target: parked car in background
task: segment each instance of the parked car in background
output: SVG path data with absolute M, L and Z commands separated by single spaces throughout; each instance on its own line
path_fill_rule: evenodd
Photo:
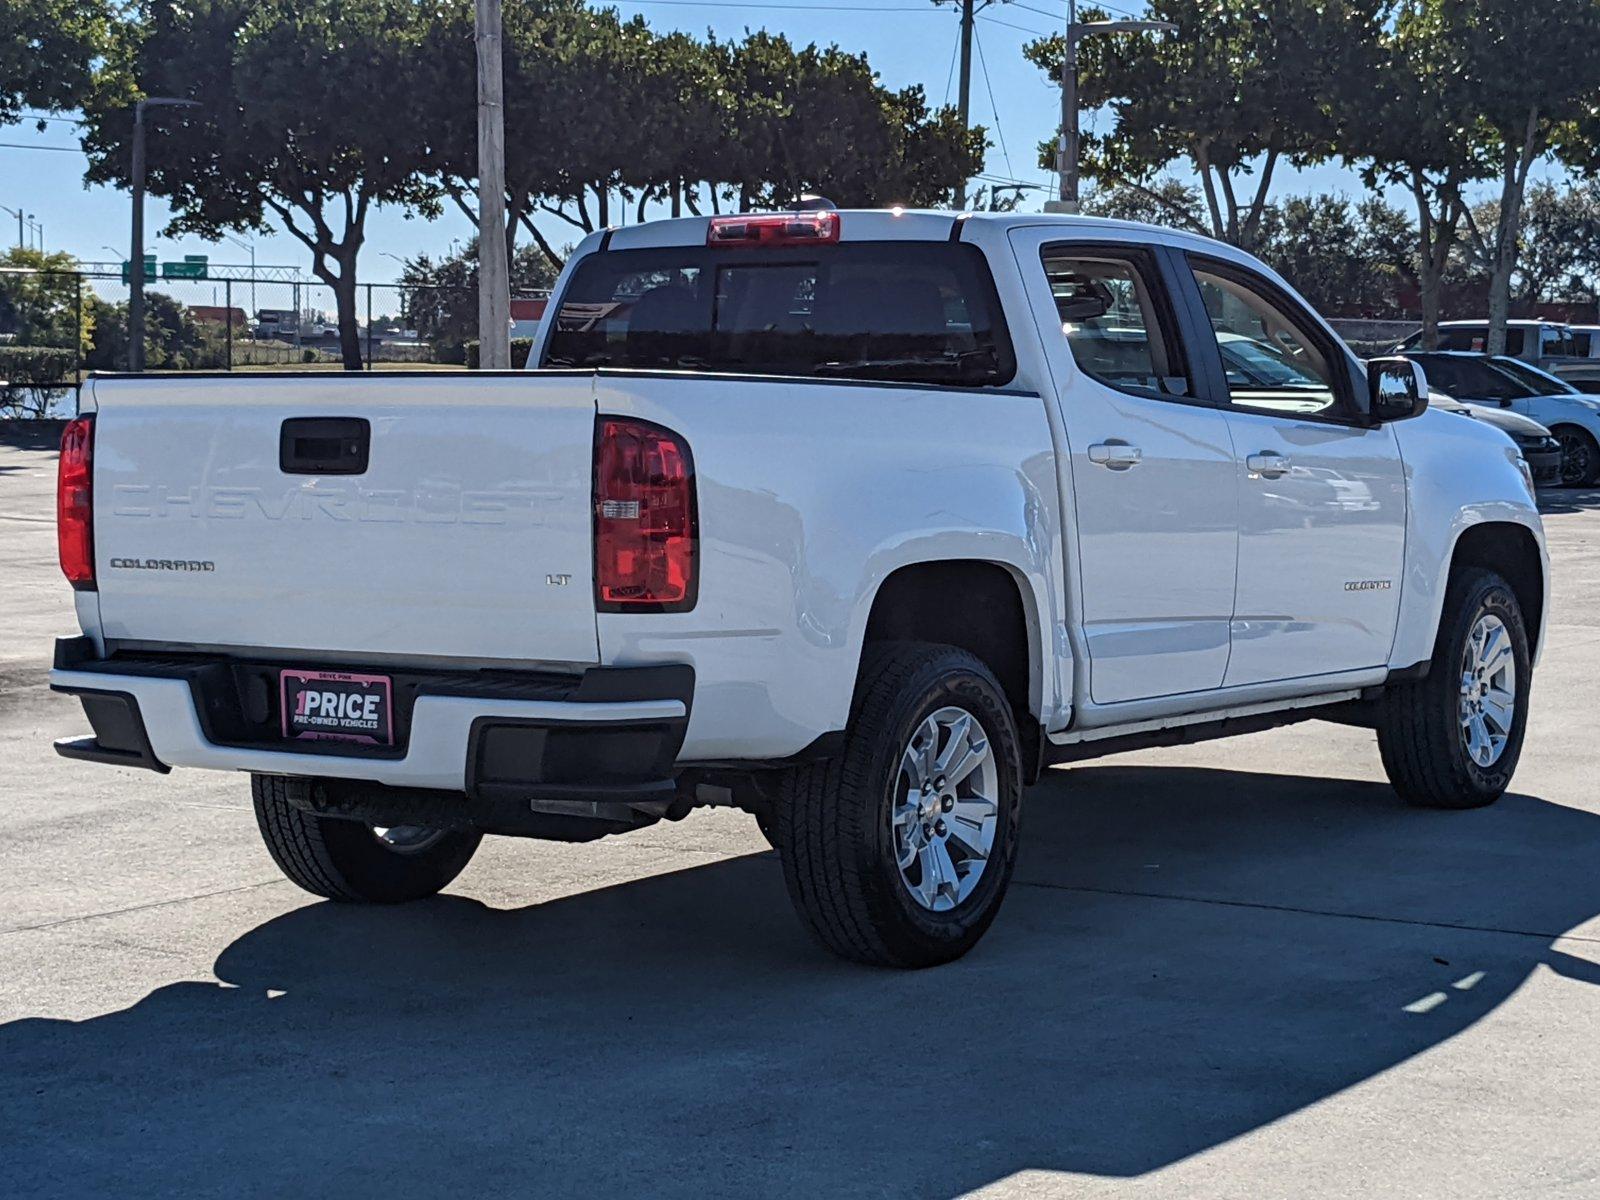
M 1530 418 L 1549 429 L 1562 446 L 1562 483 L 1567 486 L 1593 486 L 1600 477 L 1600 400 L 1573 391 L 1564 382 L 1540 375 L 1514 374 L 1510 364 L 1499 364 L 1482 354 L 1453 351 L 1407 351 L 1406 356 L 1421 364 L 1432 386 L 1470 404 L 1508 410 Z
M 1600 366 L 1600 325 L 1571 325 L 1576 357 L 1586 359 L 1595 364 Z M 1573 382 L 1584 393 L 1600 393 L 1600 374 L 1591 373 L 1587 369 L 1574 375 Z
M 1535 320 L 1512 320 L 1507 323 L 1505 355 L 1541 368 L 1572 382 L 1585 391 L 1600 389 L 1600 357 L 1591 357 L 1588 344 L 1582 350 L 1574 328 L 1558 322 Z M 1479 320 L 1455 320 L 1440 323 L 1438 350 L 1483 353 L 1487 352 L 1488 322 Z M 1422 349 L 1420 331 L 1403 341 L 1396 350 L 1403 353 Z
M 1481 421 L 1503 431 L 1518 448 L 1533 475 L 1536 486 L 1548 487 L 1560 485 L 1563 454 L 1560 443 L 1547 428 L 1533 420 L 1506 409 L 1464 403 L 1430 385 L 1428 397 L 1430 407 Z

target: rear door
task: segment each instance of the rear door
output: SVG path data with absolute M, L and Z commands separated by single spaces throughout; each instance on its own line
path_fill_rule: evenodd
M 1356 402 L 1356 379 L 1347 352 L 1291 295 L 1259 273 L 1236 263 L 1186 254 L 1189 309 L 1200 329 L 1191 340 L 1205 360 L 1206 385 L 1224 406 L 1237 456 L 1239 552 L 1227 687 L 1380 666 L 1388 662 L 1397 617 L 1404 557 L 1406 496 L 1403 466 L 1391 427 L 1368 427 Z
M 107 638 L 191 646 L 316 652 L 316 657 L 442 657 L 525 662 L 594 662 L 598 656 L 591 579 L 590 499 L 594 427 L 593 378 L 550 373 L 494 377 L 441 375 L 108 381 L 96 385 L 95 540 L 102 624 Z M 341 439 L 358 436 L 364 422 L 366 444 L 357 455 Z
M 1021 229 L 1011 235 L 1052 371 L 1070 452 L 1072 500 L 1079 564 L 1074 580 L 1079 621 L 1089 657 L 1090 699 L 1100 705 L 1213 689 L 1221 685 L 1227 664 L 1237 548 L 1237 481 L 1226 417 L 1199 390 L 1177 327 L 1164 257 L 1152 245 L 1116 240 L 1060 240 L 1059 230 Z

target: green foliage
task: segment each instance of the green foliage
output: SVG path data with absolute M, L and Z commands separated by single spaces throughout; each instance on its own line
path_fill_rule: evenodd
M 438 211 L 435 190 L 423 181 L 431 150 L 423 131 L 440 97 L 426 85 L 431 57 L 424 6 L 403 0 L 138 0 L 134 18 L 120 26 L 85 114 L 90 181 L 125 185 L 132 127 L 131 100 L 138 95 L 171 95 L 198 101 L 198 109 L 154 109 L 147 115 L 149 187 L 175 210 L 166 233 L 215 237 L 224 230 L 265 229 L 268 212 L 311 251 L 313 271 L 335 291 L 343 356 L 348 369 L 361 366 L 356 304 L 356 263 L 371 206 L 388 203 L 430 215 Z
M 1386 0 L 1150 0 L 1148 16 L 1177 24 L 1175 34 L 1095 36 L 1079 44 L 1081 98 L 1086 110 L 1109 105 L 1115 122 L 1110 132 L 1084 141 L 1085 172 L 1093 180 L 1147 184 L 1175 161 L 1186 159 L 1200 178 L 1208 228 L 1213 235 L 1248 248 L 1255 244 L 1274 171 L 1281 161 L 1304 166 L 1334 153 L 1338 110 L 1360 102 L 1373 65 L 1372 51 Z M 1059 79 L 1066 39 L 1059 35 L 1029 43 L 1023 53 L 1053 81 Z M 1041 165 L 1053 166 L 1054 145 L 1041 146 Z M 1079 20 L 1106 19 L 1106 13 L 1086 9 Z
M 519 368 L 527 361 L 532 349 L 532 338 L 512 338 L 510 344 L 510 361 L 514 369 Z M 464 344 L 464 365 L 470 369 L 479 369 L 480 361 L 480 342 L 474 338 Z
M 80 350 L 87 351 L 94 328 L 93 316 L 86 304 L 80 312 L 78 262 L 68 254 L 43 252 L 19 247 L 0 254 L 0 285 L 0 343 L 57 348 L 73 354 L 75 341 Z
M 90 88 L 91 62 L 104 46 L 108 14 L 105 0 L 5 0 L 0 5 L 0 125 L 11 123 L 26 109 L 58 110 L 77 106 Z
M 55 402 L 76 380 L 77 361 L 73 350 L 49 346 L 0 344 L 0 417 L 37 417 L 47 415 Z
M 1414 277 L 1410 228 L 1405 215 L 1374 196 L 1355 206 L 1343 195 L 1308 195 L 1288 198 L 1268 206 L 1263 217 L 1257 253 L 1295 287 L 1319 312 L 1349 315 L 1380 314 L 1396 310 L 1400 285 Z
M 226 334 L 220 327 L 195 320 L 186 305 L 160 291 L 145 291 L 145 366 L 150 370 L 222 369 L 227 365 Z M 126 302 L 110 303 L 85 293 L 94 316 L 95 338 L 85 360 L 86 369 L 104 371 L 126 370 L 128 363 L 129 308 Z
M 432 343 L 439 362 L 463 362 L 463 345 L 478 336 L 478 270 L 477 239 L 472 239 L 461 254 L 435 262 L 426 254 L 407 262 L 401 277 L 407 322 L 422 339 Z M 524 246 L 513 256 L 510 265 L 510 294 L 523 295 L 547 289 L 554 283 L 556 274 L 545 255 L 534 247 Z

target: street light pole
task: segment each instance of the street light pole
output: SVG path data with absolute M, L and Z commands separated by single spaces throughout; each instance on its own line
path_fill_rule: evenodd
M 196 101 L 165 97 L 146 97 L 135 102 L 131 173 L 132 205 L 131 251 L 129 261 L 129 372 L 142 372 L 144 365 L 144 278 L 143 215 L 145 184 L 145 109 L 151 107 L 199 107 Z
M 18 224 L 17 246 L 20 250 L 25 247 L 24 238 L 24 212 L 20 207 L 13 209 L 6 206 L 0 205 L 0 210 L 15 216 Z
M 1075 214 L 1079 211 L 1080 146 L 1078 82 L 1078 45 L 1084 38 L 1100 34 L 1149 32 L 1177 32 L 1178 26 L 1172 22 L 1148 20 L 1093 21 L 1080 24 L 1076 18 L 1077 0 L 1067 0 L 1068 12 L 1065 53 L 1063 58 L 1061 82 L 1061 131 L 1058 138 L 1057 161 L 1059 192 L 1057 199 L 1046 203 L 1046 212 Z

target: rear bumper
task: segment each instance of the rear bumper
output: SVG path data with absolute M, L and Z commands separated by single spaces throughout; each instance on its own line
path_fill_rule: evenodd
M 676 758 L 687 727 L 694 689 L 693 668 L 682 664 L 636 668 L 595 668 L 570 676 L 543 673 L 397 671 L 399 745 L 381 749 L 334 743 L 291 743 L 278 736 L 273 691 L 254 682 L 284 664 L 246 662 L 209 655 L 95 657 L 88 638 L 60 640 L 51 689 L 81 698 L 95 736 L 56 742 L 57 752 L 71 758 L 165 771 L 174 766 L 372 782 L 392 787 L 464 792 L 488 800 L 626 799 L 671 796 Z

